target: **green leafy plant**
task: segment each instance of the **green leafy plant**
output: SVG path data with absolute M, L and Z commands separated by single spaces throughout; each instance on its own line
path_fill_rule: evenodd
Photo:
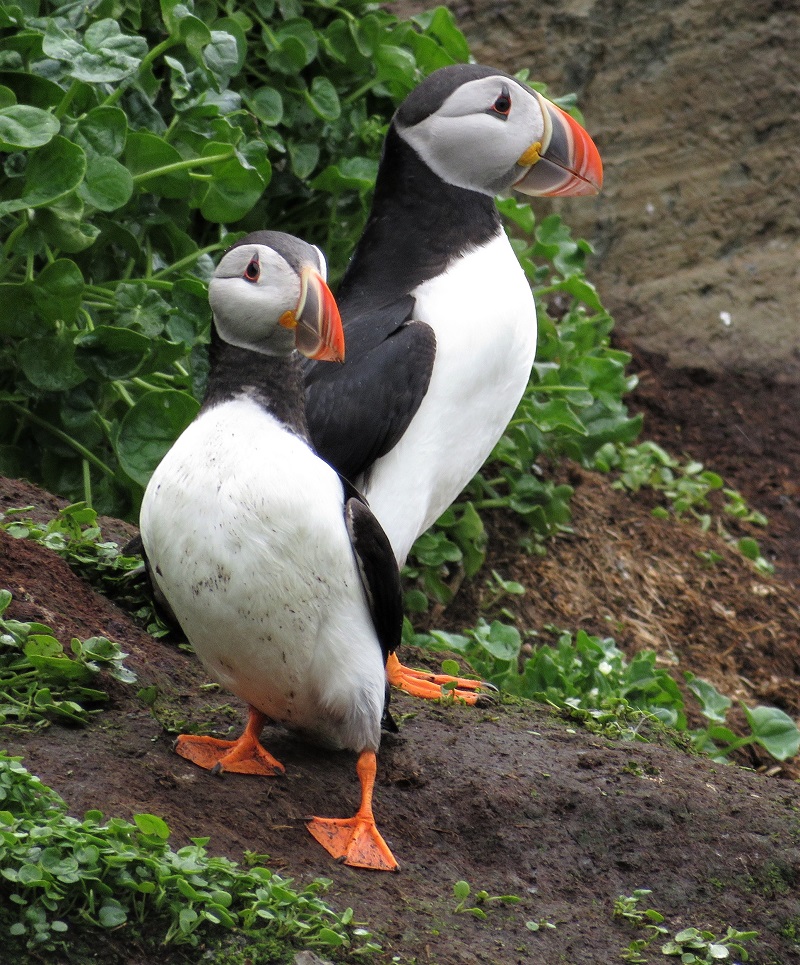
M 5 305 L 0 330 L 0 473 L 32 477 L 50 489 L 119 516 L 133 515 L 150 472 L 174 439 L 195 415 L 205 379 L 209 313 L 205 288 L 214 254 L 240 232 L 271 225 L 300 235 L 325 249 L 334 278 L 341 272 L 361 230 L 387 120 L 397 102 L 434 68 L 469 58 L 467 44 L 445 7 L 405 22 L 363 0 L 286 1 L 252 0 L 234 6 L 191 0 L 62 3 L 0 5 L 0 223 L 4 240 L 0 257 L 0 294 Z
M 592 248 L 584 240 L 574 240 L 568 228 L 556 214 L 537 222 L 530 206 L 508 198 L 499 205 L 510 231 L 515 233 L 512 243 L 532 286 L 537 305 L 539 328 L 537 356 L 527 389 L 515 415 L 483 470 L 472 481 L 461 498 L 413 547 L 405 576 L 411 585 L 407 598 L 411 612 L 423 612 L 430 600 L 446 606 L 463 579 L 474 574 L 484 558 L 486 537 L 480 514 L 487 510 L 509 510 L 521 516 L 530 528 L 529 548 L 539 552 L 544 539 L 569 529 L 572 487 L 548 480 L 536 460 L 569 457 L 589 467 L 602 447 L 631 442 L 641 431 L 641 417 L 629 417 L 622 396 L 634 386 L 637 378 L 624 372 L 631 356 L 609 346 L 613 321 L 585 275 L 585 261 Z
M 31 511 L 33 507 L 10 509 L 0 513 L 0 528 L 14 538 L 28 539 L 55 552 L 78 574 L 106 595 L 112 598 L 134 614 L 153 636 L 162 638 L 171 631 L 155 609 L 151 593 L 143 577 L 141 555 L 125 555 L 117 542 L 104 539 L 96 512 L 82 501 L 62 508 L 53 518 L 45 521 L 36 521 L 25 514 Z
M 48 520 L 40 522 L 26 516 L 34 507 L 13 508 L 0 513 L 0 528 L 15 538 L 28 539 L 55 552 L 67 562 L 73 570 L 96 586 L 112 595 L 129 572 L 136 569 L 142 563 L 138 556 L 123 556 L 116 541 L 104 541 L 95 510 L 81 502 L 61 508 L 55 516 Z
M 406 581 L 405 604 L 407 612 L 420 613 L 428 610 L 430 601 L 445 606 L 450 603 L 462 581 L 474 577 L 484 562 L 487 539 L 483 522 L 471 501 L 454 504 L 441 516 L 435 525 L 417 539 L 411 552 L 411 561 L 402 572 Z
M 645 934 L 642 938 L 633 939 L 622 953 L 621 958 L 636 965 L 645 965 L 649 961 L 642 954 L 654 940 L 669 934 L 668 929 L 663 925 L 664 917 L 661 913 L 652 908 L 644 909 L 639 908 L 639 902 L 652 893 L 650 889 L 636 889 L 631 896 L 620 895 L 614 902 L 613 914 L 635 927 L 644 930 Z
M 497 686 L 505 693 L 543 701 L 559 707 L 580 707 L 593 710 L 603 710 L 624 704 L 647 712 L 673 727 L 686 727 L 686 722 L 680 690 L 666 671 L 655 667 L 655 654 L 647 652 L 640 653 L 629 663 L 611 638 L 599 638 L 580 631 L 573 637 L 570 633 L 559 632 L 556 646 L 541 644 L 526 660 L 521 660 L 522 636 L 516 627 L 498 620 L 489 623 L 481 618 L 475 628 L 462 634 L 434 631 L 428 635 L 414 635 L 409 641 L 432 649 L 456 651 L 465 657 L 478 675 Z
M 522 237 L 513 238 L 514 248 L 533 287 L 539 325 L 537 355 L 529 385 L 514 418 L 495 449 L 490 465 L 472 484 L 479 495 L 473 501 L 476 509 L 506 507 L 524 517 L 540 540 L 568 527 L 570 486 L 554 486 L 543 479 L 535 463 L 544 453 L 551 458 L 567 456 L 586 465 L 605 443 L 631 441 L 641 430 L 641 417 L 630 418 L 622 399 L 637 380 L 624 372 L 631 356 L 610 347 L 609 336 L 614 323 L 585 274 L 585 261 L 592 248 L 584 240 L 575 240 L 559 216 L 551 215 L 537 223 L 529 206 L 510 199 L 499 204 L 507 221 Z
M 733 954 L 741 962 L 749 960 L 749 956 L 742 943 L 757 937 L 758 931 L 738 931 L 728 926 L 724 936 L 718 937 L 711 931 L 688 927 L 669 938 L 660 947 L 661 954 L 666 957 L 679 957 L 684 965 L 712 965 L 717 962 L 728 961 Z M 646 932 L 643 938 L 633 940 L 622 954 L 623 960 L 634 963 L 646 963 L 651 960 L 642 955 L 657 940 L 661 940 L 669 936 L 670 930 L 662 923 L 666 920 L 661 913 L 651 908 L 641 910 L 638 903 L 652 893 L 649 889 L 636 889 L 631 896 L 620 896 L 615 900 L 613 915 Z
M 710 723 L 704 730 L 689 730 L 683 692 L 665 669 L 656 666 L 656 653 L 644 650 L 628 661 L 612 638 L 600 638 L 579 630 L 575 635 L 550 628 L 558 635 L 555 646 L 544 644 L 534 647 L 530 656 L 522 658 L 522 636 L 516 627 L 496 619 L 490 623 L 481 618 L 475 627 L 461 634 L 439 631 L 417 635 L 407 620 L 404 629 L 405 642 L 435 651 L 450 650 L 462 655 L 478 675 L 505 693 L 543 702 L 563 710 L 578 711 L 596 719 L 627 715 L 630 710 L 645 714 L 690 737 L 698 749 L 723 762 L 737 749 L 756 743 L 778 760 L 788 759 L 800 751 L 800 731 L 792 719 L 778 708 L 742 706 L 751 733 L 740 737 L 724 725 L 732 702 L 709 683 L 686 672 L 687 689 L 697 700 L 700 712 Z M 628 727 L 628 733 L 636 737 L 637 729 Z
M 137 678 L 124 664 L 125 655 L 117 644 L 103 637 L 93 637 L 84 641 L 73 638 L 70 657 L 48 627 L 42 624 L 17 621 L 3 617 L 12 600 L 12 594 L 7 590 L 0 590 L 0 724 L 11 723 L 17 725 L 43 727 L 52 719 L 74 724 L 84 724 L 108 698 L 106 693 L 94 686 L 102 669 L 122 682 L 131 683 Z
M 725 724 L 728 710 L 732 705 L 731 699 L 719 693 L 712 685 L 685 671 L 684 675 L 689 689 L 698 700 L 703 715 L 711 722 L 706 729 L 691 732 L 697 748 L 717 760 L 727 760 L 734 751 L 751 744 L 758 744 L 778 760 L 785 760 L 797 754 L 800 749 L 800 732 L 792 718 L 778 708 L 760 706 L 749 709 L 743 702 L 739 702 L 751 732 L 743 736 L 735 735 Z
M 691 965 L 704 963 L 708 965 L 722 961 L 729 961 L 734 954 L 740 961 L 749 961 L 749 955 L 741 943 L 757 937 L 758 931 L 741 932 L 728 926 L 725 936 L 715 936 L 714 932 L 690 927 L 679 932 L 661 947 L 661 953 L 667 957 L 680 956 L 681 962 Z
M 645 486 L 663 494 L 669 505 L 656 507 L 652 514 L 665 519 L 673 512 L 678 518 L 688 514 L 696 519 L 704 531 L 714 525 L 722 537 L 752 562 L 757 570 L 765 574 L 773 574 L 774 568 L 761 554 L 758 542 L 753 537 L 734 538 L 726 529 L 721 517 L 714 516 L 709 496 L 720 491 L 724 498 L 722 512 L 740 521 L 766 527 L 768 519 L 760 512 L 751 508 L 740 493 L 724 486 L 724 481 L 718 474 L 704 468 L 703 464 L 695 460 L 687 459 L 683 463 L 652 441 L 646 441 L 634 446 L 606 443 L 594 455 L 593 466 L 603 471 L 617 473 L 614 487 L 636 493 Z M 709 563 L 719 562 L 719 555 L 710 553 L 705 556 Z
M 105 821 L 99 811 L 88 811 L 82 821 L 67 814 L 65 801 L 22 766 L 19 759 L 0 752 L 0 894 L 0 927 L 11 948 L 53 952 L 79 930 L 99 933 L 132 923 L 147 924 L 158 945 L 169 943 L 196 946 L 226 931 L 242 931 L 254 947 L 264 933 L 285 943 L 302 942 L 303 947 L 333 949 L 356 945 L 365 951 L 377 949 L 364 929 L 354 924 L 352 909 L 336 914 L 319 897 L 331 882 L 320 878 L 299 889 L 264 866 L 265 855 L 247 854 L 248 868 L 206 852 L 207 838 L 193 839 L 192 844 L 173 851 L 168 845 L 170 830 L 162 818 L 147 814 L 135 815 L 133 823 L 115 817 Z
M 454 884 L 453 892 L 458 904 L 453 908 L 454 913 L 465 913 L 470 914 L 479 919 L 486 920 L 488 916 L 485 910 L 479 906 L 488 904 L 490 902 L 500 902 L 506 904 L 512 904 L 519 903 L 520 897 L 512 895 L 491 896 L 486 890 L 480 890 L 474 893 L 468 882 L 461 880 Z M 475 902 L 469 905 L 468 902 Z

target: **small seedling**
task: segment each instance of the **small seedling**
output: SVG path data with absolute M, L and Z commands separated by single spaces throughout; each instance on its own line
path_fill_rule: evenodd
M 124 665 L 125 654 L 117 643 L 102 637 L 93 637 L 83 641 L 73 638 L 70 647 L 72 656 L 68 655 L 49 627 L 35 622 L 24 622 L 5 618 L 4 614 L 13 600 L 9 590 L 0 590 L 0 724 L 28 727 L 45 727 L 50 720 L 57 719 L 76 724 L 85 724 L 98 707 L 108 699 L 106 693 L 94 686 L 102 669 L 123 683 L 133 683 L 137 677 Z
M 732 954 L 736 955 L 740 962 L 748 961 L 749 956 L 741 944 L 758 936 L 758 931 L 737 931 L 729 926 L 724 936 L 716 937 L 712 931 L 689 927 L 680 931 L 661 945 L 661 954 L 667 957 L 678 956 L 684 965 L 711 965 L 729 960 Z M 645 937 L 631 941 L 621 954 L 622 959 L 635 965 L 642 965 L 650 960 L 642 954 L 655 941 L 670 935 L 670 930 L 663 924 L 665 917 L 653 908 L 645 909 L 639 908 L 639 902 L 652 893 L 649 889 L 636 889 L 631 896 L 620 895 L 615 901 L 613 914 L 639 929 L 644 929 Z
M 714 550 L 699 550 L 695 552 L 699 558 L 707 568 L 712 568 L 723 560 L 723 556 Z
M 486 912 L 479 905 L 484 905 L 490 902 L 501 902 L 507 904 L 515 904 L 521 900 L 518 896 L 512 895 L 491 896 L 484 889 L 473 894 L 470 885 L 464 879 L 454 883 L 453 892 L 458 904 L 453 908 L 454 913 L 466 913 L 471 914 L 475 917 L 484 920 L 488 917 Z M 471 895 L 474 905 L 468 906 L 467 902 Z
M 750 958 L 741 943 L 757 937 L 758 931 L 740 932 L 728 926 L 725 936 L 718 938 L 710 931 L 690 927 L 679 932 L 669 941 L 661 947 L 662 954 L 668 957 L 680 956 L 681 962 L 687 965 L 713 965 L 718 962 L 729 961 L 733 952 L 740 961 L 746 961 Z
M 526 591 L 524 586 L 517 581 L 504 579 L 496 570 L 492 570 L 491 577 L 486 580 L 486 592 L 480 602 L 480 609 L 485 612 L 492 611 L 507 597 L 524 595 Z M 512 617 L 505 608 L 500 613 Z
M 541 919 L 537 921 L 530 920 L 525 923 L 526 928 L 534 932 L 544 929 L 556 929 L 556 924 L 545 919 Z

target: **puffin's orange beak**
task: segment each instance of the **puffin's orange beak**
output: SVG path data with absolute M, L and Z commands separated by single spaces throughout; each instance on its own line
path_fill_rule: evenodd
M 333 295 L 323 278 L 316 270 L 310 267 L 304 267 L 301 272 L 301 290 L 300 299 L 293 315 L 295 324 L 295 345 L 300 352 L 311 359 L 319 360 L 343 362 L 345 354 L 344 335 L 339 310 Z
M 593 195 L 599 192 L 603 179 L 603 168 L 599 153 L 593 141 L 584 128 L 567 113 L 537 92 L 545 122 L 545 132 L 541 146 L 536 144 L 527 149 L 516 163 L 529 168 L 512 187 L 526 195 L 539 196 Z

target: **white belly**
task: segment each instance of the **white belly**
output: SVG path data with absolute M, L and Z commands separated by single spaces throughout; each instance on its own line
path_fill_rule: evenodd
M 388 535 L 399 563 L 403 564 L 414 541 L 446 510 L 484 463 L 510 421 L 525 390 L 536 353 L 536 308 L 530 287 L 504 233 L 484 247 L 461 258 L 444 275 L 423 284 L 414 292 L 416 300 L 415 318 L 432 326 L 437 338 L 436 358 L 429 389 L 409 428 L 394 449 L 376 462 L 362 485 L 371 507 Z
M 298 439 L 255 403 L 242 399 L 216 406 L 196 420 L 177 441 L 153 475 L 141 506 L 141 535 L 155 577 L 203 664 L 215 679 L 269 717 L 338 746 L 358 750 L 378 747 L 385 688 L 384 665 L 344 520 L 342 488 L 337 475 Z

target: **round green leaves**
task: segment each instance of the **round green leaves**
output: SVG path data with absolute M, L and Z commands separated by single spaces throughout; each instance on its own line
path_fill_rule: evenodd
M 146 393 L 123 418 L 117 440 L 117 454 L 123 470 L 140 485 L 146 486 L 153 471 L 180 434 L 194 420 L 200 405 L 188 394 L 174 390 L 154 391 Z

